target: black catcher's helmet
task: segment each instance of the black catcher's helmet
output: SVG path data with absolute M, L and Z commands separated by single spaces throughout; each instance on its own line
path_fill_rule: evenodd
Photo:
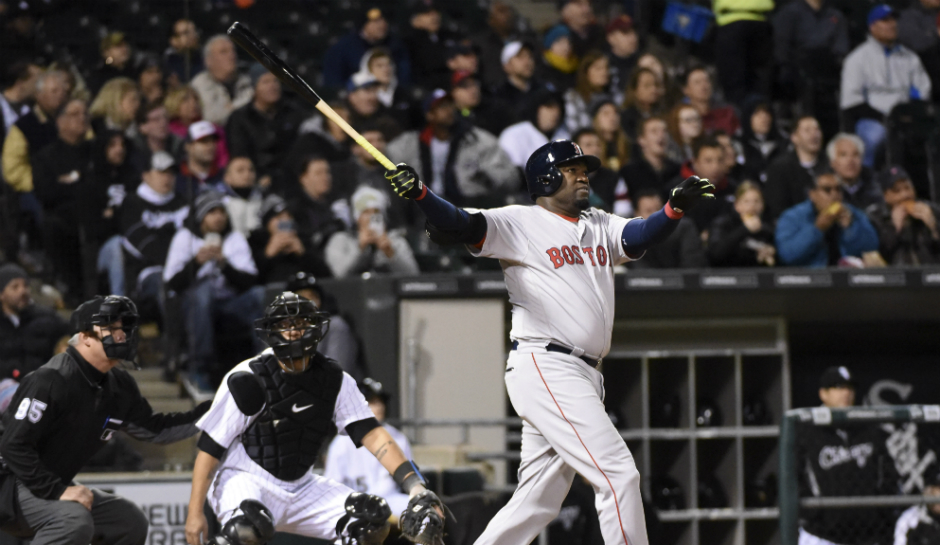
M 558 166 L 576 160 L 581 160 L 585 161 L 588 173 L 596 171 L 601 165 L 600 159 L 591 155 L 584 155 L 579 145 L 569 140 L 557 140 L 546 144 L 537 149 L 529 158 L 525 167 L 525 176 L 528 190 L 533 200 L 541 196 L 549 196 L 553 194 L 561 187 L 564 177 Z
M 271 347 L 282 368 L 288 373 L 300 373 L 306 371 L 319 343 L 328 330 L 329 322 L 329 314 L 319 310 L 313 302 L 292 292 L 287 291 L 278 296 L 267 306 L 263 317 L 255 321 L 255 329 L 260 339 Z
M 92 332 L 95 326 L 111 331 L 111 335 L 103 336 L 101 339 L 105 353 L 108 358 L 132 362 L 136 368 L 140 369 L 135 361 L 139 339 L 139 316 L 135 303 L 127 297 L 116 295 L 98 296 L 81 304 L 73 313 L 70 320 L 71 329 L 73 334 L 81 332 Z M 123 342 L 115 342 L 114 333 L 116 329 L 123 330 L 125 338 Z M 120 327 L 112 326 L 119 321 L 122 323 Z

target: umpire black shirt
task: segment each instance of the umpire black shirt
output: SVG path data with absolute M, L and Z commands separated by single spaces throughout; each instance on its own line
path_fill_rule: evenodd
M 122 430 L 136 438 L 157 443 L 174 442 L 196 434 L 195 421 L 208 410 L 209 401 L 186 413 L 155 414 L 146 399 L 142 397 L 134 379 L 123 368 L 115 368 L 104 374 L 85 361 L 74 347 L 69 347 L 65 353 L 54 356 L 49 362 L 24 378 L 3 418 L 3 431 L 0 448 L 6 474 L 13 473 L 35 496 L 46 499 L 58 499 L 82 467 L 112 436 L 115 431 Z

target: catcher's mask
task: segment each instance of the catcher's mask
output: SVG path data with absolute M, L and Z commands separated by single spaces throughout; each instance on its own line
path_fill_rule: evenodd
M 281 368 L 288 373 L 301 373 L 307 370 L 321 340 L 326 334 L 329 328 L 329 314 L 319 310 L 313 302 L 292 292 L 283 292 L 266 309 L 263 317 L 255 321 L 255 329 L 260 339 L 272 348 Z
M 116 359 L 125 362 L 131 362 L 136 369 L 141 369 L 135 361 L 139 339 L 139 316 L 136 306 L 132 300 L 124 296 L 110 295 L 105 297 L 98 296 L 80 305 L 73 313 L 71 326 L 74 333 L 83 332 L 99 339 L 102 343 L 105 354 L 109 359 Z M 102 331 L 110 333 L 100 335 L 94 332 L 94 326 L 98 326 Z

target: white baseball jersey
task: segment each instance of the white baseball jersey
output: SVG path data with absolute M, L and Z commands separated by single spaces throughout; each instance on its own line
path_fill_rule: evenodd
M 543 345 L 553 342 L 575 349 L 580 349 L 590 358 L 601 359 L 609 350 L 614 314 L 614 277 L 613 266 L 631 260 L 622 247 L 621 236 L 624 226 L 631 220 L 612 215 L 594 208 L 582 212 L 579 218 L 568 218 L 551 212 L 540 206 L 516 206 L 481 211 L 487 222 L 487 234 L 481 249 L 470 248 L 476 256 L 498 258 L 503 268 L 512 310 L 511 339 L 522 343 L 531 342 Z
M 409 501 L 409 496 L 402 492 L 390 474 L 375 457 L 365 449 L 357 449 L 350 438 L 337 436 L 329 445 L 323 476 L 344 484 L 354 490 L 380 496 L 388 502 L 393 514 L 398 514 L 404 511 Z M 401 448 L 406 458 L 410 460 L 412 455 L 409 441 L 400 431 L 388 424 L 382 424 Z
M 228 376 L 239 371 L 252 372 L 247 359 L 231 370 L 222 381 L 209 410 L 195 425 L 226 449 L 209 490 L 208 500 L 223 524 L 234 514 L 242 499 L 257 499 L 273 512 L 276 530 L 332 539 L 336 522 L 344 512 L 344 502 L 351 490 L 344 485 L 309 472 L 295 481 L 286 481 L 276 478 L 252 460 L 247 454 L 239 438 L 257 416 L 246 416 L 238 408 L 227 385 Z M 354 422 L 374 417 L 354 379 L 344 372 L 342 385 L 335 404 L 332 419 L 341 435 L 346 435 L 345 427 Z M 272 354 L 270 347 L 262 353 Z

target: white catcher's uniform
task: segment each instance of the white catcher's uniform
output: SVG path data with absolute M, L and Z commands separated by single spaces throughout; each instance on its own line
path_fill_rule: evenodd
M 336 538 L 335 527 L 338 519 L 345 514 L 344 501 L 353 490 L 342 484 L 310 472 L 295 481 L 287 481 L 276 478 L 248 457 L 239 437 L 256 418 L 244 415 L 238 408 L 227 386 L 227 376 L 240 371 L 252 372 L 247 359 L 235 367 L 225 376 L 208 412 L 196 423 L 197 427 L 208 434 L 216 443 L 227 449 L 221 460 L 208 492 L 208 502 L 223 525 L 236 514 L 240 503 L 246 499 L 255 499 L 265 505 L 273 514 L 275 527 L 278 531 L 331 540 Z M 375 417 L 352 377 L 345 373 L 333 412 L 333 420 L 341 434 L 345 434 L 345 427 L 354 422 Z
M 405 510 L 410 497 L 403 493 L 390 474 L 367 449 L 357 449 L 349 436 L 336 436 L 330 444 L 325 463 L 323 476 L 346 485 L 355 491 L 367 493 L 384 498 L 390 506 L 392 513 L 397 515 Z M 400 431 L 388 424 L 382 425 L 401 448 L 406 458 L 413 459 L 409 441 Z
M 508 395 L 523 424 L 519 485 L 511 500 L 494 518 L 474 545 L 528 545 L 556 516 L 577 472 L 593 484 L 602 534 L 607 545 L 648 545 L 638 474 L 633 456 L 607 415 L 604 405 L 603 375 L 577 356 L 600 359 L 609 351 L 614 311 L 614 266 L 632 259 L 622 249 L 621 234 L 629 220 L 591 208 L 576 219 L 557 215 L 540 206 L 513 206 L 481 211 L 487 222 L 487 232 L 481 249 L 470 248 L 475 255 L 500 259 L 512 307 L 511 339 L 519 344 L 509 355 L 505 376 Z M 572 349 L 571 355 L 545 350 L 549 342 Z

